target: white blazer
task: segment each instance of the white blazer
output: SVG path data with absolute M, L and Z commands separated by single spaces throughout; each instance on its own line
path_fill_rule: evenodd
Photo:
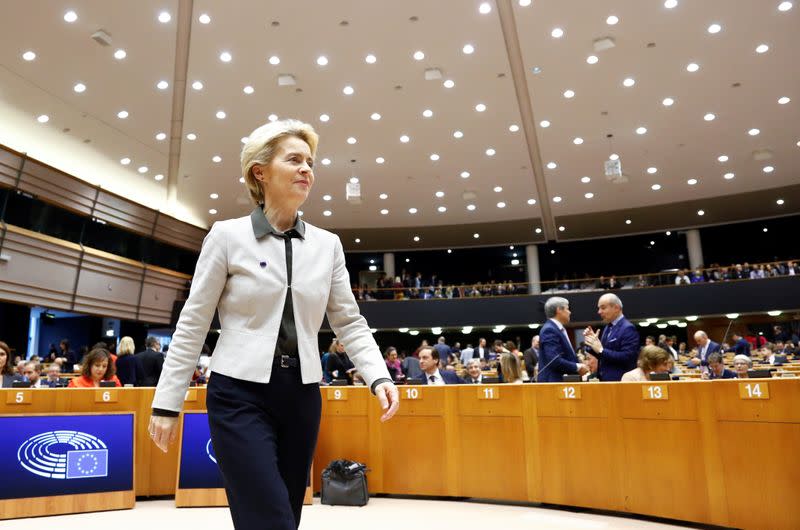
M 204 240 L 189 295 L 182 311 L 165 360 L 152 407 L 175 411 L 181 410 L 188 385 L 198 361 L 215 309 L 219 309 L 221 332 L 211 360 L 210 370 L 227 376 L 251 382 L 266 383 L 270 381 L 274 354 L 288 286 L 284 240 L 269 234 L 256 238 L 256 218 L 261 212 L 257 210 L 250 216 L 215 223 Z M 351 288 L 342 245 L 337 235 L 305 223 L 305 239 L 292 238 L 292 294 L 300 364 L 303 383 L 315 383 L 323 379 L 317 336 L 325 313 L 334 332 L 346 345 L 349 356 L 369 387 L 378 379 L 390 377 L 384 361 L 365 319 L 361 316 Z

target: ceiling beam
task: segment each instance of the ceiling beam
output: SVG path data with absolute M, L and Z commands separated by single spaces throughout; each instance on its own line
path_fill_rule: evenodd
M 500 23 L 503 34 L 516 95 L 523 129 L 534 178 L 540 209 L 542 214 L 541 219 L 546 240 L 557 240 L 557 234 L 550 205 L 550 200 L 541 159 L 530 93 L 528 88 L 526 72 L 520 46 L 515 18 L 511 0 L 497 0 L 496 4 Z

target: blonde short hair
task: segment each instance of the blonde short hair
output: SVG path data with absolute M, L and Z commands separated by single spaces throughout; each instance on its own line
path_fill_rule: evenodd
M 118 347 L 117 352 L 119 356 L 131 354 L 135 353 L 135 344 L 133 340 L 130 336 L 126 336 L 121 339 Z
M 307 143 L 310 149 L 312 158 L 316 153 L 319 137 L 311 125 L 294 119 L 286 119 L 267 123 L 254 130 L 248 137 L 241 154 L 241 164 L 242 174 L 251 199 L 255 204 L 261 204 L 265 202 L 263 189 L 260 183 L 252 173 L 252 168 L 256 165 L 267 165 L 271 163 L 275 156 L 278 145 L 286 137 L 296 137 Z

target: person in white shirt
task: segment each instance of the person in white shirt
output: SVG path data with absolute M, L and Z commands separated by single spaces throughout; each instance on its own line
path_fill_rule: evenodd
M 467 375 L 466 382 L 469 384 L 482 384 L 483 380 L 482 375 L 480 359 L 470 359 L 467 363 L 466 367 L 467 371 Z

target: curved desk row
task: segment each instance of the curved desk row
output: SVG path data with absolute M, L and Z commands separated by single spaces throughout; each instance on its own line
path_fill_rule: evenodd
M 323 406 L 321 428 L 314 466 L 314 483 L 318 489 L 320 472 L 332 459 L 349 458 L 369 465 L 369 491 L 376 493 L 485 498 L 593 508 L 741 528 L 800 528 L 800 511 L 792 509 L 800 472 L 792 453 L 800 444 L 800 379 L 773 380 L 597 384 L 489 385 L 481 386 L 401 387 L 401 407 L 397 417 L 382 425 L 378 403 L 365 387 L 322 387 Z M 161 453 L 148 438 L 147 427 L 154 388 L 122 388 L 116 389 L 0 390 L 0 416 L 83 413 L 134 413 L 134 489 L 123 501 L 132 504 L 134 496 L 174 495 L 176 491 L 179 450 Z M 69 495 L 44 498 L 38 511 L 31 512 L 35 503 L 0 499 L 0 519 L 35 514 L 81 512 L 122 507 L 114 496 L 84 497 Z M 189 389 L 185 411 L 204 410 L 205 388 Z

